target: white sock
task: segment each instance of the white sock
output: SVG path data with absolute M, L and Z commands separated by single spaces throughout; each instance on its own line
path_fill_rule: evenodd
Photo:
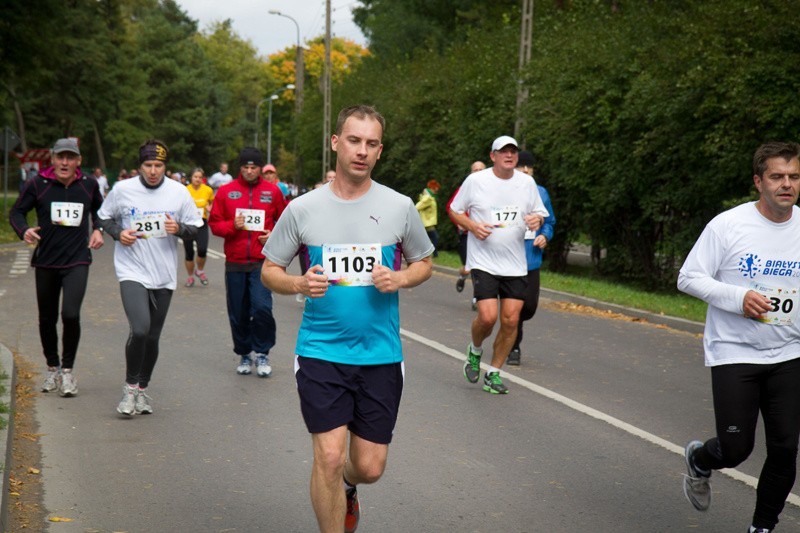
M 471 351 L 476 354 L 482 355 L 483 351 L 482 347 L 476 346 L 475 347 L 474 343 L 471 343 Z
M 488 373 L 492 373 L 496 372 L 499 373 L 500 369 L 492 366 L 491 365 L 487 371 L 487 375 Z

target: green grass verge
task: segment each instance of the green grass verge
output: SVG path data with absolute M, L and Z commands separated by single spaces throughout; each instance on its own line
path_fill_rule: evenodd
M 562 274 L 541 270 L 541 286 L 548 289 L 565 292 L 615 304 L 660 314 L 701 322 L 705 321 L 706 303 L 679 292 L 676 289 L 674 293 L 657 293 L 649 292 L 619 283 L 593 278 L 584 270 L 576 269 L 576 273 Z M 455 252 L 440 251 L 434 263 L 438 265 L 454 268 L 461 266 L 458 256 Z
M 17 199 L 18 195 L 18 191 L 8 191 L 8 195 L 5 202 L 7 207 L 6 211 L 3 208 L 3 194 L 1 189 L 0 191 L 0 244 L 19 242 L 19 239 L 13 230 L 10 225 L 8 216 L 12 206 L 13 206 Z M 31 211 L 28 215 L 28 221 L 31 225 L 36 219 L 36 215 L 34 211 Z

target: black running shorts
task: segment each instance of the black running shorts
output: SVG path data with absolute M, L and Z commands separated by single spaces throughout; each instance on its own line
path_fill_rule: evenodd
M 525 300 L 527 285 L 527 276 L 518 277 L 500 276 L 495 276 L 484 271 L 472 269 L 471 273 L 473 284 L 474 296 L 476 300 L 493 299 L 500 297 L 500 299 L 512 299 Z
M 303 418 L 310 433 L 322 433 L 346 425 L 351 432 L 368 441 L 380 444 L 390 444 L 398 415 L 403 386 L 404 372 L 403 363 L 358 366 L 330 362 L 318 359 L 298 356 L 296 360 L 295 371 Z

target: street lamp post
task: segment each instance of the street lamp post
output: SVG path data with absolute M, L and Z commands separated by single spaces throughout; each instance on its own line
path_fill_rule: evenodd
M 274 100 L 278 99 L 278 94 L 273 94 L 269 99 L 268 122 L 268 128 L 267 151 L 267 164 L 271 164 L 271 149 L 272 127 L 272 104 Z
M 254 140 L 254 147 L 258 148 L 259 126 L 259 110 L 261 105 L 265 102 L 269 102 L 268 133 L 268 163 L 271 163 L 270 159 L 271 145 L 271 128 L 272 106 L 272 101 L 278 99 L 280 94 L 285 91 L 295 89 L 295 84 L 288 84 L 271 94 L 270 96 L 259 101 L 256 107 L 255 118 L 256 126 Z
M 269 13 L 275 15 L 290 19 L 295 24 L 297 33 L 296 54 L 295 82 L 296 88 L 296 112 L 298 117 L 302 109 L 304 82 L 304 53 L 301 45 L 299 24 L 296 19 L 277 10 L 269 10 Z

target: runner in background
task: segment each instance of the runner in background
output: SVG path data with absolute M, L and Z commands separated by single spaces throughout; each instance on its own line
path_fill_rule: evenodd
M 286 206 L 283 194 L 278 187 L 261 176 L 261 168 L 264 164 L 263 156 L 257 148 L 245 147 L 239 155 L 240 173 L 232 182 L 220 188 L 216 196 L 209 219 L 210 231 L 224 239 L 227 308 L 233 341 L 233 352 L 240 357 L 236 372 L 241 375 L 252 374 L 252 366 L 255 359 L 257 376 L 267 378 L 272 372 L 268 356 L 276 341 L 276 324 L 272 313 L 273 301 L 272 292 L 261 283 L 261 269 L 264 259 L 262 248 Z
M 490 157 L 494 166 L 468 176 L 451 204 L 451 218 L 469 231 L 466 268 L 470 269 L 479 312 L 471 325 L 471 341 L 467 347 L 467 360 L 463 369 L 464 376 L 471 383 L 477 383 L 480 376 L 480 361 L 483 350 L 481 343 L 490 336 L 496 322 L 500 319 L 500 328 L 494 341 L 492 359 L 483 381 L 483 390 L 495 394 L 507 394 L 508 390 L 500 376 L 500 369 L 505 362 L 516 338 L 519 315 L 525 298 L 527 266 L 524 243 L 525 230 L 538 230 L 548 213 L 530 177 L 517 170 L 518 149 L 516 140 L 508 136 L 500 136 L 492 143 Z
M 207 254 L 209 239 L 209 233 L 207 220 L 214 198 L 214 193 L 211 187 L 204 183 L 205 176 L 202 168 L 195 168 L 190 175 L 190 183 L 186 186 L 195 203 L 198 213 L 203 218 L 203 225 L 199 228 L 195 239 L 183 239 L 185 255 L 185 265 L 188 276 L 184 286 L 190 287 L 194 285 L 194 276 L 198 278 L 203 285 L 208 285 L 208 278 L 204 270 Z M 195 241 L 197 246 L 197 259 L 194 258 L 194 245 Z
M 119 413 L 127 416 L 153 413 L 151 398 L 147 392 L 159 354 L 159 340 L 177 281 L 177 238 L 192 239 L 203 222 L 185 186 L 165 177 L 168 152 L 164 142 L 152 139 L 142 144 L 139 150 L 140 176 L 116 183 L 98 213 L 102 227 L 115 241 L 114 265 L 120 288 L 122 303 L 129 322 L 130 332 L 125 348 L 126 376 L 122 399 L 116 408 Z
M 80 169 L 81 157 L 77 142 L 73 139 L 58 139 L 54 145 L 51 154 L 52 165 L 27 181 L 23 190 L 9 213 L 10 223 L 19 238 L 36 247 L 32 255 L 31 266 L 35 268 L 40 340 L 48 369 L 41 390 L 47 392 L 58 390 L 62 397 L 75 396 L 78 392 L 77 382 L 73 370 L 81 334 L 80 311 L 87 286 L 89 265 L 92 261 L 91 249 L 99 249 L 104 244 L 97 213 L 103 201 L 98 182 L 82 174 Z M 58 340 L 59 304 L 61 300 L 62 351 L 59 359 Z M 32 210 L 36 210 L 37 226 L 29 227 L 26 215 Z

